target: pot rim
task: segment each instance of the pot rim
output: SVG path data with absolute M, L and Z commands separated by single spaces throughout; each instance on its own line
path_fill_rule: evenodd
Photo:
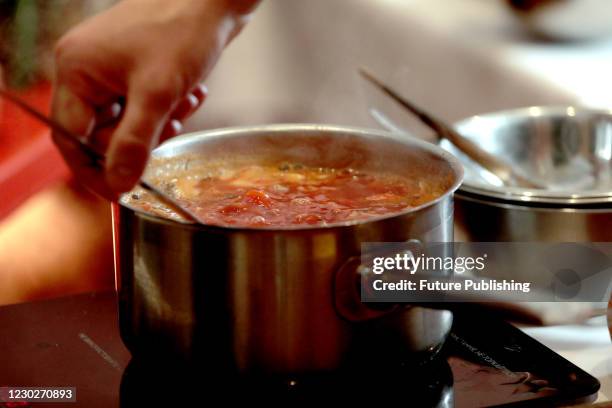
M 464 181 L 460 190 L 470 193 L 492 198 L 512 201 L 518 203 L 535 203 L 557 205 L 572 205 L 605 204 L 612 203 L 612 191 L 595 190 L 569 194 L 561 191 L 550 191 L 539 189 L 529 189 L 517 187 L 498 187 Z M 612 109 L 583 107 L 572 105 L 535 105 L 531 106 L 483 113 L 465 118 L 453 124 L 453 127 L 459 131 L 471 121 L 482 119 L 515 120 L 520 118 L 537 117 L 593 115 L 598 115 L 612 119 Z
M 612 207 L 606 208 L 592 206 L 577 206 L 579 207 L 564 206 L 563 204 L 547 203 L 521 202 L 505 200 L 479 194 L 475 194 L 459 189 L 455 194 L 456 199 L 470 202 L 492 207 L 510 210 L 534 212 L 546 212 L 569 213 L 598 214 L 612 213 Z
M 397 212 L 370 218 L 322 225 L 295 225 L 258 227 L 238 226 L 224 226 L 192 223 L 169 219 L 154 215 L 121 202 L 121 197 L 131 192 L 123 193 L 116 205 L 129 210 L 140 216 L 154 222 L 177 227 L 210 230 L 244 232 L 319 231 L 350 227 L 363 224 L 373 223 L 418 212 L 422 210 L 433 206 L 450 196 L 457 190 L 463 181 L 464 173 L 463 166 L 455 156 L 437 145 L 408 136 L 397 135 L 383 130 L 337 125 L 301 123 L 286 124 L 282 123 L 250 126 L 240 126 L 192 132 L 184 134 L 166 141 L 152 151 L 152 157 L 163 148 L 179 147 L 199 139 L 236 135 L 247 132 L 252 133 L 319 132 L 342 133 L 349 133 L 356 136 L 385 138 L 421 149 L 441 159 L 448 164 L 455 177 L 453 184 L 442 194 L 436 198 L 421 205 Z

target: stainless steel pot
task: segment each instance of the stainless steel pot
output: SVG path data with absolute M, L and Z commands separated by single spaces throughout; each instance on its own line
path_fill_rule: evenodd
M 437 147 L 424 142 L 395 137 L 385 132 L 332 126 L 306 125 L 272 125 L 229 129 L 190 134 L 169 141 L 154 151 L 156 158 L 191 153 L 202 159 L 249 154 L 257 161 L 272 157 L 317 166 L 350 166 L 360 169 L 393 171 L 413 177 L 443 178 L 449 182 L 446 193 L 434 201 L 400 214 L 371 220 L 319 227 L 271 228 L 252 229 L 189 225 L 155 217 L 121 204 L 115 207 L 116 274 L 119 293 L 119 318 L 122 339 L 133 354 L 155 358 L 166 355 L 205 363 L 219 372 L 291 374 L 335 370 L 347 363 L 365 347 L 374 359 L 403 358 L 407 352 L 429 356 L 439 348 L 450 330 L 452 313 L 415 306 L 362 322 L 351 321 L 336 306 L 337 291 L 347 289 L 335 287 L 336 274 L 346 261 L 359 255 L 361 242 L 403 241 L 417 239 L 426 242 L 446 242 L 453 238 L 453 192 L 462 180 L 462 168 L 456 159 Z
M 523 205 L 493 200 L 460 192 L 455 194 L 455 233 L 457 240 L 476 242 L 495 242 L 499 241 L 522 242 L 603 242 L 612 241 L 612 209 L 600 208 L 543 207 Z

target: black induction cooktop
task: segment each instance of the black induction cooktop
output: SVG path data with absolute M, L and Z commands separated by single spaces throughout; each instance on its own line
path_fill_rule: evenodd
M 396 401 L 403 406 L 465 407 L 510 405 L 515 406 L 551 406 L 557 404 L 592 400 L 600 386 L 597 380 L 508 323 L 474 311 L 456 314 L 453 331 L 439 357 L 418 365 L 404 363 L 357 365 L 353 369 L 324 374 L 295 376 L 290 378 L 222 378 L 202 367 L 187 367 L 154 361 L 131 360 L 129 351 L 122 345 L 118 331 L 115 293 L 94 293 L 0 308 L 0 386 L 16 390 L 25 387 L 73 387 L 76 402 L 58 402 L 0 403 L 0 406 L 98 408 L 157 406 L 215 406 L 219 399 L 234 402 L 328 402 L 332 399 L 353 403 Z

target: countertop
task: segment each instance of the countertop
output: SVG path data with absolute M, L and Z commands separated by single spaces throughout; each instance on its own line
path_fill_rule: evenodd
M 599 317 L 590 320 L 583 324 L 577 325 L 552 326 L 544 327 L 521 327 L 525 332 L 573 363 L 597 378 L 602 385 L 598 395 L 597 402 L 612 401 L 612 345 L 605 318 Z

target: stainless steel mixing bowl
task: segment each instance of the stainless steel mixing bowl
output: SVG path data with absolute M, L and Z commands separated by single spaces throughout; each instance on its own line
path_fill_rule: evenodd
M 612 34 L 612 9 L 608 0 L 506 0 L 512 9 L 530 31 L 541 36 L 551 39 L 571 41 L 593 39 Z
M 426 242 L 447 242 L 453 238 L 453 193 L 462 180 L 462 167 L 456 159 L 436 146 L 417 140 L 408 140 L 378 131 L 319 125 L 270 125 L 194 133 L 171 140 L 154 150 L 154 156 L 167 158 L 189 152 L 202 160 L 248 154 L 256 162 L 273 159 L 315 166 L 344 167 L 396 172 L 415 178 L 423 177 L 448 179 L 446 192 L 436 200 L 398 214 L 363 221 L 324 226 L 301 226 L 270 228 L 234 228 L 184 224 L 155 217 L 124 204 L 115 207 L 115 238 L 116 274 L 119 291 L 120 330 L 123 341 L 134 355 L 155 359 L 165 355 L 200 362 L 218 375 L 259 373 L 292 374 L 336 370 L 353 356 L 370 356 L 378 361 L 402 359 L 406 353 L 429 355 L 439 349 L 451 328 L 452 313 L 415 306 L 366 321 L 355 321 L 336 307 L 339 291 L 358 290 L 355 286 L 340 288 L 336 277 L 341 267 L 360 253 L 362 242 L 404 241 L 416 239 Z
M 477 141 L 486 150 L 506 159 L 525 176 L 549 187 L 548 189 L 532 190 L 504 186 L 500 181 L 445 142 L 440 144 L 460 159 L 465 169 L 465 181 L 456 195 L 457 232 L 459 238 L 474 241 L 612 241 L 612 132 L 612 112 L 571 107 L 530 107 L 521 109 L 478 115 L 459 122 L 455 127 L 465 136 Z

